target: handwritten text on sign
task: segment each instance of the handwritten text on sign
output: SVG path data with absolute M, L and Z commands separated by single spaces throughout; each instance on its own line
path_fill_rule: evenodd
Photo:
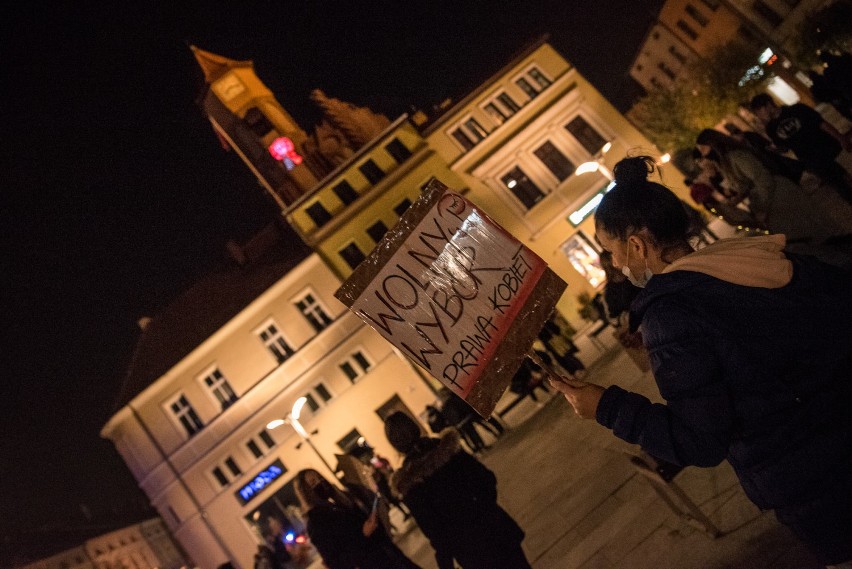
M 387 339 L 461 396 L 466 398 L 546 268 L 546 264 L 530 250 L 483 214 L 470 202 L 454 192 L 445 192 L 350 307 Z

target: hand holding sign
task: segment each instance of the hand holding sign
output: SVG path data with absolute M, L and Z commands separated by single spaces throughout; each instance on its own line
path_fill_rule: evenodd
M 483 417 L 489 417 L 565 288 L 566 284 L 548 268 L 542 259 L 492 220 L 474 204 L 433 179 L 392 230 L 386 234 L 368 258 L 358 266 L 334 295 L 410 359 L 464 399 Z
M 604 388 L 598 385 L 563 376 L 550 375 L 548 379 L 550 385 L 563 394 L 578 416 L 584 419 L 595 419 L 596 413 L 599 402 L 604 391 Z

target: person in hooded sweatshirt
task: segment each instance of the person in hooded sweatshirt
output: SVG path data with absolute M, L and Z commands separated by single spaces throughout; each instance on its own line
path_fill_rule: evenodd
M 602 200 L 595 214 L 596 238 L 630 280 L 644 289 L 631 305 L 630 326 L 641 330 L 664 405 L 614 385 L 606 388 L 571 378 L 551 378 L 551 384 L 562 392 L 580 418 L 594 418 L 620 438 L 661 459 L 682 466 L 712 467 L 727 458 L 747 495 L 760 509 L 770 509 L 827 565 L 852 568 L 852 282 L 850 273 L 808 257 L 784 253 L 784 235 L 723 239 L 697 251 L 691 249 L 684 210 L 678 198 L 665 187 L 646 179 L 653 170 L 653 160 L 642 157 L 622 160 L 614 169 L 616 185 Z
M 395 412 L 385 419 L 385 433 L 392 446 L 405 455 L 403 465 L 394 472 L 391 479 L 391 486 L 407 506 L 420 529 L 429 540 L 436 553 L 436 562 L 439 569 L 454 569 L 454 560 L 464 569 L 531 569 L 521 546 L 525 534 L 511 516 L 497 504 L 496 476 L 474 457 L 461 448 L 459 433 L 454 429 L 444 429 L 438 438 L 423 437 L 418 423 L 404 412 Z

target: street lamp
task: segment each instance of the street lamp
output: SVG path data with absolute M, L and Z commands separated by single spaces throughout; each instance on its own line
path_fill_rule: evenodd
M 337 476 L 334 470 L 318 450 L 312 442 L 308 433 L 300 422 L 299 419 L 302 409 L 307 402 L 307 398 L 303 396 L 296 400 L 292 407 L 291 412 L 283 419 L 276 419 L 269 422 L 265 428 L 272 430 L 282 425 L 287 424 L 291 425 L 296 432 L 300 437 L 314 452 L 320 460 L 331 473 L 334 478 Z

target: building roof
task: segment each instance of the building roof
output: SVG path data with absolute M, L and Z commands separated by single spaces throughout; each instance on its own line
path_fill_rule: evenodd
M 235 60 L 203 50 L 191 44 L 190 48 L 204 74 L 206 83 L 210 84 L 233 68 L 244 67 L 253 67 L 253 62 L 249 60 Z
M 244 247 L 229 247 L 241 262 L 224 263 L 199 280 L 146 324 L 138 340 L 125 377 L 114 406 L 114 413 L 122 408 L 234 317 L 312 252 L 287 228 L 275 229 L 267 228 Z M 264 243 L 263 247 L 257 247 L 258 243 Z

